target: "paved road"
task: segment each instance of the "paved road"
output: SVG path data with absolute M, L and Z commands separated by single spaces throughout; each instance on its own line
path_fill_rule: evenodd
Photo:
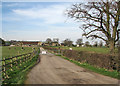
M 117 84 L 119 80 L 115 79 L 105 76 L 89 71 L 70 62 L 60 57 L 54 55 L 50 53 L 45 54 L 47 55 L 40 55 L 41 59 L 41 62 L 37 65 L 29 72 L 27 76 L 27 81 L 26 79 L 25 84 Z

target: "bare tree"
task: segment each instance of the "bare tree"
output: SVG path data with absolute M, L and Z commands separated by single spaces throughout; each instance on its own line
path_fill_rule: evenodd
M 50 44 L 51 46 L 52 40 L 49 38 L 47 38 L 46 41 L 46 43 Z
M 111 52 L 115 51 L 114 50 L 115 44 L 118 40 L 119 38 L 118 27 L 117 29 L 118 25 L 120 12 L 120 1 L 118 2 L 114 1 L 116 0 L 111 0 L 111 2 L 108 1 L 110 0 L 101 0 L 101 2 L 93 2 L 83 3 L 79 3 L 72 5 L 72 7 L 71 8 L 66 10 L 66 12 L 68 16 L 68 17 L 73 18 L 78 21 L 84 21 L 84 22 L 81 27 L 81 28 L 84 32 L 83 36 L 86 36 L 88 38 L 92 37 L 93 39 L 96 38 L 102 39 L 102 40 L 106 42 L 109 47 Z
M 83 40 L 80 38 L 81 39 L 77 39 L 76 44 L 78 44 L 80 47 L 83 43 L 82 44 Z
M 86 47 L 90 46 L 90 42 L 88 41 L 86 41 L 85 44 L 85 46 L 88 46 Z
M 67 46 L 72 46 L 73 41 L 72 41 L 69 39 L 65 39 L 64 41 L 64 45 Z
M 59 40 L 58 38 L 54 38 L 53 41 L 53 42 L 57 42 L 58 44 Z
M 5 41 L 1 38 L 0 39 L 0 46 L 1 46 L 5 45 Z
M 100 40 L 99 47 L 102 47 L 103 46 L 103 42 L 101 41 Z
M 96 40 L 93 46 L 96 47 L 98 46 L 98 42 Z

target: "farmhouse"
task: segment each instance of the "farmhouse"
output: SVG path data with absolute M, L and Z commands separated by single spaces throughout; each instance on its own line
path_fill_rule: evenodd
M 42 46 L 50 46 L 50 44 L 48 43 L 42 43 Z
M 59 43 L 57 42 L 52 42 L 52 46 L 59 46 Z
M 48 43 L 45 42 L 41 44 L 44 46 L 59 46 L 59 43 L 58 42 L 54 42 Z
M 42 45 L 42 42 L 34 41 L 20 41 L 12 43 L 12 44 L 16 46 L 21 46 L 25 47 L 34 46 Z
M 64 47 L 66 45 L 63 43 L 61 43 L 60 46 Z
M 42 42 L 37 42 L 39 43 L 37 44 L 41 46 L 42 44 Z

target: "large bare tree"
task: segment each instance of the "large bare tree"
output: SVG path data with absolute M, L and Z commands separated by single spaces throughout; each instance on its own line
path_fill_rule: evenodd
M 80 3 L 73 4 L 71 8 L 66 11 L 68 17 L 72 18 L 78 21 L 79 23 L 79 21 L 83 21 L 85 22 L 81 24 L 83 25 L 79 27 L 84 31 L 83 36 L 86 36 L 88 38 L 92 37 L 93 38 L 98 38 L 104 40 L 109 46 L 111 52 L 115 51 L 114 50 L 115 44 L 119 39 L 118 26 L 120 11 L 120 1 L 118 2 L 117 2 L 113 0 L 111 0 L 111 2 L 107 1 L 109 0 L 103 0 L 105 1 L 97 2 Z

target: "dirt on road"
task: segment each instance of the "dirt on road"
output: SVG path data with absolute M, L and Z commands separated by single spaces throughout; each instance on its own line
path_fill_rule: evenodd
M 76 65 L 75 64 L 68 61 L 58 56 L 56 56 L 50 53 L 45 54 L 47 55 L 40 55 L 41 60 L 39 64 L 38 64 L 29 72 L 27 76 L 27 81 L 26 79 L 25 84 L 117 84 L 118 82 L 118 80 L 110 77 L 98 74 L 85 69 Z M 42 47 L 41 50 L 43 50 Z

